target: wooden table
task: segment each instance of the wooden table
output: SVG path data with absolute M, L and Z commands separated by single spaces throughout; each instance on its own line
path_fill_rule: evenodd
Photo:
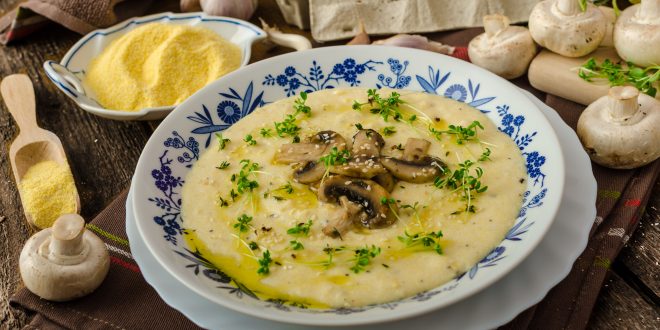
M 8 47 L 0 47 L 0 78 L 13 73 L 26 73 L 33 79 L 37 101 L 38 124 L 58 135 L 63 142 L 75 178 L 82 202 L 82 216 L 90 220 L 107 205 L 115 195 L 128 187 L 141 151 L 159 122 L 123 122 L 104 119 L 82 111 L 47 79 L 41 64 L 47 60 L 59 60 L 81 36 L 54 24 L 29 38 Z M 611 266 L 608 282 L 602 290 L 590 323 L 591 328 L 624 329 L 647 329 L 660 327 L 659 297 L 660 293 L 660 210 L 660 183 L 656 182 L 651 200 L 637 230 L 620 256 Z M 0 242 L 0 328 L 22 328 L 31 318 L 23 311 L 8 307 L 8 298 L 22 285 L 17 267 L 19 254 L 24 242 L 33 232 L 25 221 L 17 189 L 12 176 L 8 158 L 8 146 L 19 131 L 2 102 L 0 102 L 0 137 L 3 145 L 0 149 Z M 310 34 L 286 25 L 274 0 L 262 0 L 253 21 L 260 17 L 286 31 L 305 34 Z M 253 62 L 262 59 L 290 51 L 282 48 L 268 48 L 262 44 L 253 47 Z M 178 0 L 157 1 L 149 12 L 178 11 Z M 0 1 L 0 14 L 15 7 L 19 0 Z M 544 97 L 540 91 L 537 96 Z

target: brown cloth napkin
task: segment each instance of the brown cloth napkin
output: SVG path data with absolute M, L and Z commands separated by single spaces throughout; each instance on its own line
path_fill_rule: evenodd
M 0 42 L 4 44 L 25 37 L 44 26 L 46 19 L 53 21 L 69 29 L 81 34 L 85 34 L 101 27 L 106 27 L 131 17 L 144 13 L 151 3 L 151 0 L 29 0 L 20 4 L 18 8 L 8 13 L 0 19 Z
M 537 305 L 527 310 L 501 329 L 582 329 L 586 327 L 597 297 L 606 278 L 609 266 L 634 231 L 660 171 L 660 160 L 641 168 L 633 170 L 613 170 L 593 165 L 593 169 L 598 185 L 597 214 L 587 248 L 575 263 L 572 272 Z M 52 303 L 41 300 L 23 288 L 11 300 L 12 304 L 22 306 L 37 313 L 30 326 L 42 329 L 57 327 L 89 329 L 100 328 L 134 329 L 195 327 L 183 315 L 167 306 L 143 279 L 135 263 L 130 256 L 125 230 L 125 192 L 89 224 L 89 228 L 105 240 L 111 251 L 112 264 L 108 278 L 96 292 L 77 301 L 65 303 Z M 534 90 L 524 77 L 513 81 L 516 85 L 530 91 L 557 111 L 564 120 L 574 129 L 583 106 Z M 463 31 L 435 34 L 432 39 L 448 44 L 464 45 L 474 36 L 484 30 L 469 29 Z M 466 59 L 462 47 L 456 56 Z

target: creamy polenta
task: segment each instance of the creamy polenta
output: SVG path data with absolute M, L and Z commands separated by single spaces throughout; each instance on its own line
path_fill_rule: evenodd
M 397 300 L 438 286 L 465 272 L 499 244 L 516 219 L 526 185 L 524 160 L 516 144 L 479 111 L 465 104 L 444 97 L 402 90 L 399 96 L 388 90 L 370 91 L 356 88 L 320 91 L 275 102 L 258 109 L 226 130 L 201 156 L 185 179 L 182 195 L 182 216 L 187 244 L 236 281 L 261 297 L 279 299 L 312 307 L 360 306 Z

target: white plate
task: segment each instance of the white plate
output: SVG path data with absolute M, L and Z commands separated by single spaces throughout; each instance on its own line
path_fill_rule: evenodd
M 478 292 L 501 278 L 518 265 L 541 241 L 554 219 L 561 200 L 565 178 L 563 156 L 555 131 L 540 110 L 516 87 L 506 80 L 467 62 L 435 53 L 399 47 L 371 46 L 338 46 L 292 53 L 263 60 L 231 73 L 208 85 L 185 101 L 159 125 L 142 152 L 134 177 L 135 214 L 139 233 L 150 252 L 169 273 L 200 295 L 220 305 L 251 315 L 283 322 L 329 326 L 367 324 L 409 317 L 447 306 Z M 186 250 L 181 222 L 181 189 L 185 177 L 201 154 L 209 147 L 215 132 L 222 131 L 266 102 L 272 102 L 300 92 L 350 86 L 375 88 L 388 87 L 445 95 L 478 108 L 518 145 L 526 159 L 527 171 L 527 186 L 519 216 L 501 243 L 465 274 L 438 287 L 401 300 L 375 305 L 321 310 L 292 307 L 290 303 L 261 300 L 242 284 L 238 291 L 230 283 L 241 283 L 241 278 L 232 278 L 212 265 L 199 252 Z
M 43 64 L 47 76 L 60 90 L 84 110 L 102 117 L 118 120 L 149 120 L 162 119 L 173 110 L 176 106 L 168 106 L 142 109 L 138 111 L 122 111 L 107 109 L 96 102 L 93 92 L 83 82 L 85 71 L 90 62 L 102 52 L 112 41 L 143 24 L 156 22 L 166 24 L 200 26 L 211 30 L 235 44 L 242 50 L 241 68 L 249 63 L 252 43 L 266 37 L 266 33 L 255 25 L 242 20 L 227 17 L 209 16 L 203 13 L 190 13 L 176 14 L 167 12 L 136 18 L 132 18 L 108 28 L 93 31 L 81 38 L 65 55 L 59 64 L 53 61 L 47 61 Z
M 562 280 L 570 271 L 574 262 L 586 247 L 589 232 L 596 214 L 595 202 L 596 192 L 596 183 L 591 170 L 591 164 L 574 132 L 559 117 L 554 111 L 529 93 L 525 92 L 539 107 L 548 118 L 557 133 L 565 155 L 565 165 L 572 170 L 567 173 L 567 183 L 561 206 L 556 220 L 541 243 L 530 256 L 508 275 L 484 291 L 453 305 L 425 315 L 402 321 L 367 327 L 356 327 L 356 329 L 426 329 L 431 324 L 438 329 L 492 329 L 508 322 L 521 312 L 540 301 L 550 289 Z M 128 193 L 126 227 L 132 253 L 146 280 L 158 293 L 165 302 L 182 313 L 199 326 L 212 329 L 294 329 L 299 327 L 254 318 L 226 309 L 193 292 L 166 272 L 148 251 L 137 232 L 133 210 L 132 195 Z

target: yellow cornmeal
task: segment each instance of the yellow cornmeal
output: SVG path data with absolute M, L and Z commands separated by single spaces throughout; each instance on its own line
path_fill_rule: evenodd
M 76 213 L 76 197 L 77 193 L 73 177 L 68 166 L 59 164 L 53 161 L 44 161 L 30 167 L 23 177 L 19 186 L 20 193 L 25 210 L 32 218 L 34 225 L 41 229 L 51 227 L 54 222 L 61 214 Z
M 209 29 L 198 27 L 155 23 L 151 23 L 135 29 L 115 40 L 96 58 L 90 64 L 85 75 L 85 83 L 93 90 L 96 99 L 104 108 L 127 111 L 135 111 L 143 108 L 175 105 L 180 103 L 202 87 L 239 67 L 241 62 L 241 49 Z

